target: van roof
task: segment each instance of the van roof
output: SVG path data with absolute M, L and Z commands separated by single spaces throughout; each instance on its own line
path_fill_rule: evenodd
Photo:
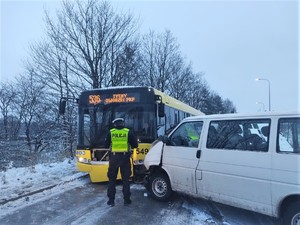
M 183 121 L 195 120 L 202 119 L 235 119 L 247 117 L 260 117 L 279 116 L 293 116 L 300 117 L 300 112 L 298 111 L 284 112 L 272 111 L 270 112 L 264 112 L 246 113 L 239 113 L 221 114 L 215 114 L 207 115 L 193 116 L 185 118 Z

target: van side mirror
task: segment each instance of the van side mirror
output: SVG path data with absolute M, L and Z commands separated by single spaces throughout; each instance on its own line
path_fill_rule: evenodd
M 165 115 L 165 107 L 164 103 L 160 102 L 159 104 L 158 102 L 158 116 L 160 117 L 164 117 Z
M 65 113 L 66 103 L 66 99 L 65 98 L 61 98 L 60 100 L 59 109 L 59 114 L 64 115 Z
M 161 141 L 165 144 L 169 146 L 173 145 L 172 144 L 168 136 L 167 135 L 163 135 Z
M 163 143 L 167 143 L 168 141 L 168 136 L 167 135 L 163 135 L 162 137 L 161 135 L 161 140 Z

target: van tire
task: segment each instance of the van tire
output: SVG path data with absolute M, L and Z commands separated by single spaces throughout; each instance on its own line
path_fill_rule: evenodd
M 291 204 L 284 213 L 282 220 L 282 224 L 289 225 L 295 225 L 300 223 L 300 202 L 296 202 L 296 203 Z
M 162 173 L 155 173 L 150 176 L 149 179 L 148 189 L 152 198 L 159 201 L 168 201 L 170 198 L 172 194 L 172 191 L 169 179 L 167 175 Z

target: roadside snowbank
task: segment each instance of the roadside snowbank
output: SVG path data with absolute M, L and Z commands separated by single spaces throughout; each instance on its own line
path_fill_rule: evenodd
M 75 160 L 66 159 L 65 161 L 57 163 L 45 164 L 37 164 L 34 168 L 30 167 L 18 168 L 11 168 L 6 171 L 0 171 L 0 203 L 7 199 L 15 198 L 21 195 L 35 191 L 52 185 L 59 184 L 66 181 L 74 179 L 85 174 L 77 171 L 76 164 Z

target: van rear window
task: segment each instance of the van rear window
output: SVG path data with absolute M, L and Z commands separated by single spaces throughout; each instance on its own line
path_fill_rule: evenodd
M 279 119 L 277 137 L 277 152 L 292 153 L 300 153 L 300 145 L 299 147 L 300 141 L 300 118 L 281 118 L 283 119 Z
M 208 133 L 207 148 L 218 149 L 235 149 L 251 151 L 259 151 L 268 152 L 269 138 L 270 119 L 248 119 L 246 120 L 227 120 L 211 121 Z

